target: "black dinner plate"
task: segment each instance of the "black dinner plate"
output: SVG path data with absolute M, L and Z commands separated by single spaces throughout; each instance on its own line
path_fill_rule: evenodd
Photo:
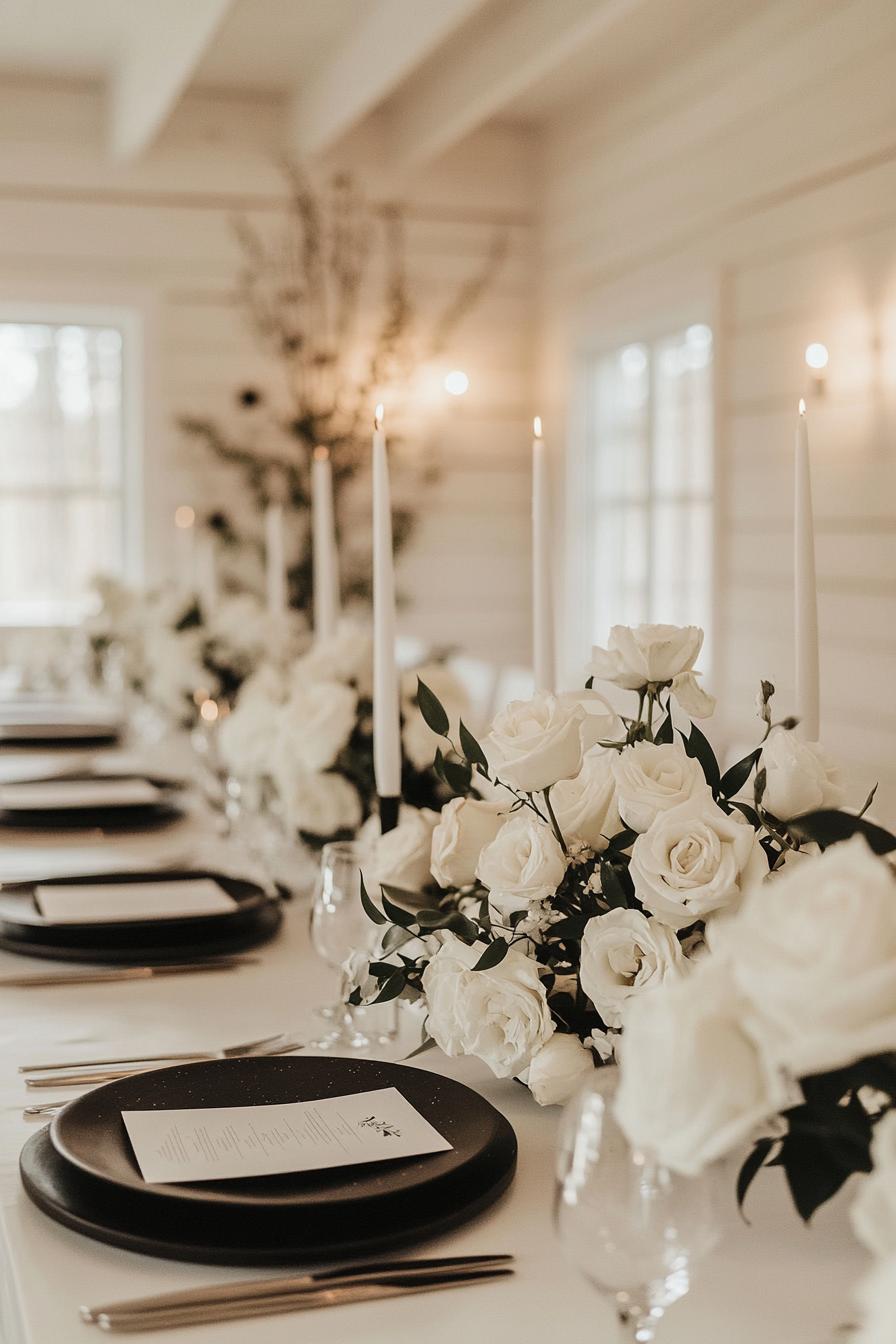
M 108 873 L 80 878 L 58 877 L 39 883 L 9 884 L 0 891 L 0 948 L 22 955 L 58 961 L 124 964 L 170 964 L 242 952 L 269 940 L 278 932 L 282 919 L 281 899 L 266 892 L 254 882 L 206 870 L 168 870 L 160 871 Z M 50 923 L 41 919 L 34 904 L 33 892 L 35 885 L 70 885 L 79 881 L 94 883 L 179 881 L 199 878 L 213 879 L 238 902 L 236 910 L 152 920 L 80 924 Z M 16 905 L 23 906 L 23 913 L 16 916 Z
M 94 1238 L 153 1255 L 221 1264 L 281 1264 L 353 1258 L 437 1235 L 473 1217 L 499 1197 L 513 1179 L 517 1142 L 508 1121 L 477 1093 L 440 1075 L 395 1064 L 330 1057 L 219 1060 L 153 1071 L 102 1086 L 65 1108 L 49 1130 L 34 1136 L 23 1149 L 20 1171 L 27 1194 L 49 1216 Z M 141 1179 L 120 1114 L 123 1109 L 170 1108 L 309 1100 L 394 1085 L 454 1146 L 447 1152 L 349 1168 L 188 1185 L 148 1185 Z
M 0 827 L 27 829 L 46 831 L 99 829 L 106 832 L 147 831 L 166 827 L 183 816 L 183 810 L 178 800 L 181 788 L 168 786 L 160 795 L 156 802 L 89 807 L 32 809 L 24 808 L 0 808 Z

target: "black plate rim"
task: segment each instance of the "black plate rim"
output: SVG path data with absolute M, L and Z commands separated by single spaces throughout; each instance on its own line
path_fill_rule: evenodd
M 19 1166 L 22 1183 L 26 1195 L 43 1214 L 58 1223 L 89 1238 L 114 1247 L 169 1260 L 228 1266 L 294 1266 L 303 1264 L 351 1262 L 374 1253 L 416 1244 L 445 1234 L 470 1221 L 495 1203 L 509 1188 L 515 1176 L 517 1161 L 516 1145 L 506 1168 L 495 1181 L 468 1202 L 455 1203 L 446 1214 L 419 1220 L 409 1219 L 397 1230 L 354 1241 L 318 1242 L 313 1246 L 286 1243 L 281 1234 L 274 1245 L 256 1245 L 216 1247 L 205 1241 L 197 1243 L 150 1237 L 66 1209 L 45 1195 L 29 1174 L 27 1166 L 35 1150 L 45 1144 L 52 1161 L 65 1162 L 53 1148 L 47 1127 L 30 1137 L 22 1149 Z

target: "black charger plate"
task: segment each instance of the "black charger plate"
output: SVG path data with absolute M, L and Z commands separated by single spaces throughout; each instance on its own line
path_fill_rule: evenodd
M 477 1093 L 439 1074 L 371 1060 L 285 1057 L 215 1061 L 154 1071 L 105 1085 L 70 1105 L 24 1147 L 19 1165 L 25 1190 L 36 1205 L 56 1221 L 109 1244 L 162 1257 L 207 1263 L 280 1265 L 351 1259 L 436 1236 L 470 1219 L 494 1202 L 513 1180 L 518 1145 L 508 1121 Z M 186 1185 L 147 1185 L 140 1176 L 121 1117 L 121 1109 L 170 1108 L 307 1100 L 394 1085 L 454 1146 L 450 1152 L 330 1171 Z
M 109 832 L 148 831 L 167 826 L 184 815 L 173 791 L 162 796 L 157 802 L 111 806 L 83 808 L 18 809 L 0 808 L 0 827 L 47 831 L 96 829 Z
M 167 870 L 160 871 L 108 873 L 76 879 L 61 877 L 42 882 L 7 885 L 0 894 L 0 948 L 19 954 L 55 960 L 108 963 L 170 964 L 244 951 L 272 938 L 283 922 L 280 901 L 253 882 L 206 870 Z M 234 911 L 151 920 L 82 924 L 47 923 L 41 920 L 32 903 L 28 907 L 28 917 L 15 915 L 15 904 L 28 902 L 36 885 L 69 885 L 80 880 L 92 884 L 175 881 L 207 878 L 215 881 L 238 903 Z

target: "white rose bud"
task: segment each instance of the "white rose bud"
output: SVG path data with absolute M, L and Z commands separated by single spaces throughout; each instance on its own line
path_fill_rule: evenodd
M 647 685 L 671 682 L 674 678 L 693 669 L 703 643 L 703 631 L 695 626 L 680 627 L 657 624 L 644 624 L 636 627 L 612 626 L 606 648 L 594 646 L 589 672 L 597 679 L 613 683 L 626 689 L 641 690 Z
M 681 1174 L 695 1175 L 712 1162 L 748 1141 L 761 1124 L 791 1101 L 783 1081 L 744 1027 L 743 1003 L 735 992 L 727 966 L 707 959 L 685 978 L 669 980 L 654 992 L 630 1000 L 625 1015 L 624 1034 L 620 1045 L 621 1073 L 615 1112 L 631 1143 Z
M 369 876 L 371 884 L 392 886 L 417 893 L 429 884 L 432 836 L 440 815 L 429 809 L 420 809 L 403 816 L 395 828 L 376 838 L 371 861 L 365 870 L 365 877 Z
M 797 1078 L 842 1067 L 868 1056 L 896 1050 L 896 881 L 886 861 L 875 857 L 862 837 L 829 847 L 820 857 L 791 865 L 773 882 L 750 889 L 737 912 L 707 928 L 711 952 L 724 954 L 730 963 L 731 973 L 750 1006 L 750 1028 L 767 1040 L 770 1053 Z
M 681 976 L 687 964 L 677 937 L 669 928 L 635 910 L 615 909 L 589 920 L 584 931 L 581 948 L 580 984 L 608 1027 L 622 1026 L 623 1008 L 631 997 L 655 988 L 671 976 Z
M 871 1150 L 873 1170 L 863 1178 L 851 1210 L 853 1228 L 860 1241 L 874 1255 L 880 1257 L 896 1255 L 896 1112 L 891 1111 L 878 1122 L 874 1129 Z
M 710 791 L 699 762 L 688 756 L 680 745 L 640 742 L 615 755 L 613 763 L 619 813 L 625 826 L 639 833 L 647 831 L 658 815 L 698 796 L 711 800 Z
M 620 831 L 619 817 L 615 803 L 615 781 L 613 771 L 614 752 L 595 747 L 585 754 L 580 771 L 573 779 L 559 781 L 551 790 L 551 803 L 561 832 L 567 842 L 578 839 L 598 853 L 606 848 L 610 838 Z
M 778 725 L 770 731 L 762 750 L 759 766 L 766 770 L 766 784 L 762 805 L 776 817 L 786 820 L 810 811 L 839 806 L 843 798 L 838 769 L 826 754 L 820 744 L 803 741 L 793 732 Z
M 473 1055 L 483 1060 L 498 1078 L 513 1077 L 528 1066 L 534 1053 L 552 1036 L 554 1026 L 536 963 L 517 948 L 511 948 L 501 962 L 490 970 L 474 972 L 472 968 L 486 949 L 482 942 L 469 947 L 451 933 L 444 934 L 444 942 L 423 973 L 422 984 L 428 1007 L 427 1029 L 440 1048 L 450 1057 Z
M 738 814 L 726 815 L 711 799 L 698 796 L 665 812 L 660 812 L 650 828 L 635 840 L 629 867 L 637 896 L 646 910 L 673 929 L 681 929 L 738 900 L 743 887 L 768 875 L 768 862 L 752 828 Z
M 594 1062 L 591 1054 L 575 1035 L 555 1033 L 534 1055 L 530 1064 L 520 1080 L 526 1084 L 536 1102 L 542 1106 L 564 1104 L 572 1097 L 585 1077 L 594 1072 Z
M 440 887 L 446 888 L 467 886 L 474 881 L 481 852 L 497 835 L 506 820 L 512 800 L 509 796 L 506 803 L 481 801 L 470 797 L 453 799 L 442 809 L 439 822 L 432 833 L 431 872 Z
M 544 900 L 554 894 L 566 872 L 567 860 L 552 830 L 528 809 L 522 809 L 504 822 L 494 839 L 481 853 L 475 874 L 489 892 L 490 904 L 498 914 L 506 917 L 518 910 L 526 910 L 531 903 Z

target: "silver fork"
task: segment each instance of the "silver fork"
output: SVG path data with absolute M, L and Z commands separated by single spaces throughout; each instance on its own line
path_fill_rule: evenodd
M 240 1056 L 231 1054 L 226 1057 L 274 1057 L 287 1054 L 304 1048 L 305 1042 L 296 1039 L 287 1041 L 281 1038 L 274 1038 L 277 1044 L 245 1052 Z M 23 1115 L 27 1117 L 54 1115 L 76 1097 L 63 1100 L 59 1099 L 42 1103 L 33 1104 L 23 1108 Z M 137 1069 L 124 1072 L 116 1073 L 110 1076 L 100 1075 L 81 1075 L 77 1084 L 90 1087 L 106 1081 L 129 1077 L 148 1070 Z M 53 1079 L 55 1080 L 42 1080 L 41 1085 L 48 1086 L 55 1084 L 68 1085 L 68 1080 Z M 193 1056 L 189 1062 L 203 1062 Z
M 282 1040 L 284 1032 L 211 1051 L 173 1052 L 153 1055 L 149 1054 L 115 1058 L 105 1058 L 22 1065 L 17 1067 L 19 1073 L 34 1073 L 57 1072 L 78 1069 L 99 1069 L 112 1066 L 147 1063 L 225 1058 L 250 1052 Z

